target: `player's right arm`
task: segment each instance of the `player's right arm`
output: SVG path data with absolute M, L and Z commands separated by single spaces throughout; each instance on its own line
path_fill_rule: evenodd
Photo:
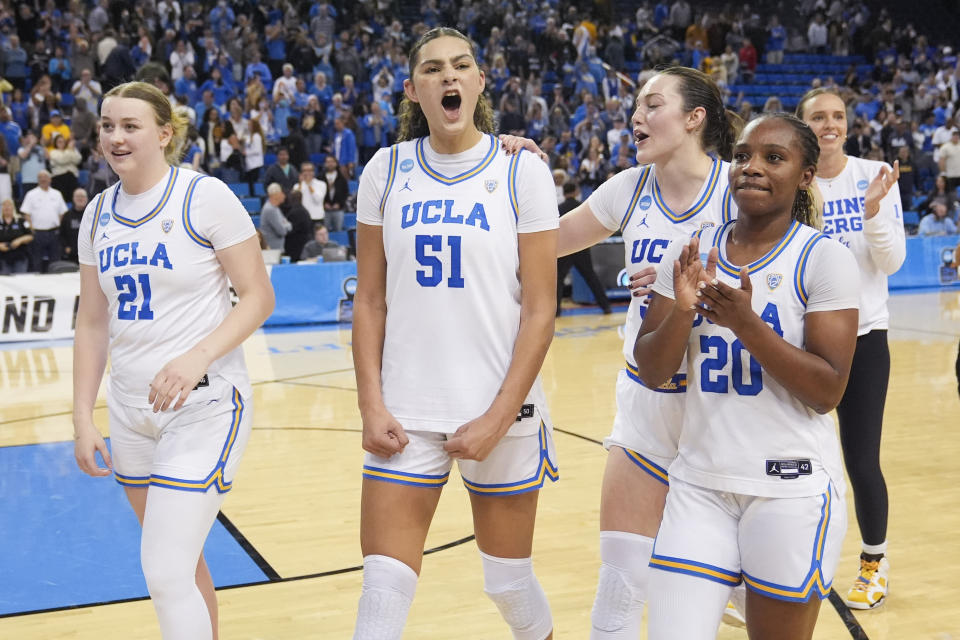
M 377 456 L 387 458 L 402 451 L 408 441 L 402 427 L 384 405 L 381 386 L 381 373 L 387 309 L 386 300 L 386 261 L 383 242 L 382 227 L 358 222 L 357 229 L 357 286 L 354 298 L 352 340 L 353 358 L 358 391 L 358 403 L 363 426 L 362 448 Z
M 358 392 L 358 403 L 363 427 L 362 446 L 364 450 L 380 457 L 387 458 L 402 451 L 408 442 L 404 429 L 385 407 L 382 394 L 381 375 L 387 310 L 386 293 L 387 263 L 383 239 L 383 225 L 384 215 L 381 206 L 387 181 L 377 179 L 386 176 L 390 149 L 382 149 L 371 159 L 361 177 L 357 205 L 357 286 L 354 297 L 353 310 L 352 348 Z
M 106 476 L 110 474 L 109 468 L 102 468 L 97 465 L 95 454 L 98 450 L 107 466 L 112 468 L 109 452 L 102 436 L 93 421 L 93 412 L 99 387 L 105 370 L 109 337 L 109 325 L 108 302 L 100 287 L 96 266 L 80 264 L 81 290 L 75 328 L 73 371 L 73 384 L 74 400 L 73 415 L 75 446 L 75 458 L 80 469 L 91 476 Z
M 562 257 L 590 247 L 609 237 L 612 233 L 598 219 L 590 207 L 588 202 L 584 202 L 560 218 L 560 223 L 558 241 L 558 257 Z

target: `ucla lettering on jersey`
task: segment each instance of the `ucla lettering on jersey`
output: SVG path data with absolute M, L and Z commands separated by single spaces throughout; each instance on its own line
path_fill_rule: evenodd
M 618 174 L 599 187 L 591 196 L 588 202 L 594 214 L 607 229 L 619 229 L 623 235 L 627 278 L 647 267 L 659 268 L 671 242 L 680 238 L 687 238 L 696 230 L 720 224 L 733 218 L 734 210 L 727 180 L 729 164 L 716 158 L 700 190 L 687 210 L 680 212 L 673 211 L 665 202 L 656 178 L 656 166 L 648 165 L 629 169 Z M 651 298 L 647 296 L 642 298 L 631 298 L 625 326 L 623 351 L 627 364 L 627 375 L 639 383 L 633 353 L 633 345 Z M 686 375 L 682 370 L 660 390 L 672 393 L 685 391 L 686 387 Z M 622 202 L 629 203 L 623 208 Z
M 381 225 L 387 266 L 386 289 L 387 315 L 381 374 L 384 403 L 406 428 L 451 432 L 488 409 L 508 370 L 520 323 L 519 234 L 557 228 L 558 220 L 553 184 L 545 165 L 527 152 L 507 157 L 494 136 L 485 135 L 477 146 L 461 154 L 436 154 L 426 138 L 401 143 L 380 151 L 365 168 L 358 198 L 358 222 Z M 536 406 L 536 414 L 524 418 L 511 429 L 511 435 L 535 433 L 546 414 L 545 398 L 538 378 L 524 403 Z
M 119 183 L 107 189 L 90 203 L 83 220 L 79 246 L 80 262 L 97 267 L 100 285 L 109 303 L 111 369 L 109 383 L 111 392 L 119 402 L 134 406 L 148 406 L 149 384 L 162 365 L 185 352 L 218 327 L 231 309 L 227 277 L 215 254 L 214 243 L 201 229 L 215 229 L 223 248 L 252 236 L 253 225 L 240 203 L 220 181 L 196 172 L 172 167 L 167 177 L 147 192 L 133 196 L 122 195 Z M 208 376 L 221 375 L 248 396 L 249 383 L 239 347 L 211 365 Z M 201 401 L 202 393 L 190 396 L 188 402 Z M 196 210 L 200 201 L 206 202 L 202 211 Z

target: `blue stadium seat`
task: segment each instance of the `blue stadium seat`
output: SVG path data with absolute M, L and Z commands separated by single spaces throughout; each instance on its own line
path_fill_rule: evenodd
M 80 169 L 78 172 L 78 185 L 81 187 L 86 188 L 89 181 L 89 177 L 90 173 L 88 169 Z
M 240 198 L 245 198 L 250 196 L 250 191 L 248 183 L 229 183 L 228 186 L 232 192 Z
M 351 195 L 355 195 L 357 192 L 359 184 L 357 180 L 348 180 L 348 191 Z
M 344 229 L 351 229 L 356 228 L 356 213 L 344 213 L 343 220 L 343 225 Z
M 256 197 L 241 197 L 241 202 L 248 213 L 256 213 L 258 214 L 261 210 L 262 206 L 260 198 Z
M 255 230 L 260 228 L 260 217 L 259 213 L 255 214 L 251 214 L 251 220 L 255 226 Z
M 907 233 L 914 234 L 916 233 L 919 226 L 920 216 L 917 211 L 908 210 L 903 212 L 903 221 L 904 227 Z
M 321 169 L 326 156 L 326 154 L 322 153 L 312 153 L 309 155 L 309 159 L 315 166 L 316 171 L 318 174 Z
M 264 154 L 264 166 L 268 167 L 276 162 L 276 153 L 269 152 Z
M 253 195 L 261 198 L 266 196 L 265 188 L 263 184 L 259 182 L 254 183 L 254 190 Z
M 329 234 L 330 240 L 339 244 L 343 246 L 350 246 L 350 242 L 349 233 L 346 231 L 330 231 Z

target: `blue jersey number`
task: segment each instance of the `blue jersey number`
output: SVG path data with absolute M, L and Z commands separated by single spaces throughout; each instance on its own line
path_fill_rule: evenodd
M 114 280 L 119 294 L 118 319 L 125 320 L 152 320 L 155 316 L 150 306 L 151 300 L 151 288 L 148 274 L 138 274 L 137 279 L 130 275 L 115 276 Z M 138 307 L 133 303 L 137 300 L 138 295 L 142 295 L 142 304 Z
M 700 336 L 701 353 L 708 354 L 707 358 L 702 361 L 700 374 L 701 388 L 704 392 L 719 393 L 727 393 L 732 377 L 732 386 L 739 395 L 748 396 L 758 395 L 763 387 L 762 372 L 760 364 L 746 350 L 739 339 L 730 344 L 720 335 Z M 743 359 L 744 352 L 748 356 L 749 380 L 744 382 Z M 732 359 L 732 363 L 730 375 L 722 373 Z
M 416 235 L 415 239 L 416 257 L 418 263 L 425 268 L 417 271 L 416 277 L 419 284 L 426 287 L 437 287 L 443 279 L 443 266 L 440 258 L 435 255 L 443 250 L 443 235 Z M 451 288 L 464 288 L 464 281 L 461 271 L 461 236 L 447 236 L 446 240 L 450 250 L 450 274 L 447 280 L 447 286 Z

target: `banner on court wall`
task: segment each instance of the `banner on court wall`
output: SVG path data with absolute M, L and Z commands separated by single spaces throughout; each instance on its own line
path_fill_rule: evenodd
M 76 312 L 79 300 L 80 278 L 78 273 L 62 274 L 25 274 L 14 276 L 0 276 L 0 342 L 47 340 L 71 338 L 74 332 Z
M 80 278 L 78 273 L 62 274 L 23 274 L 15 276 L 0 276 L 0 343 L 22 341 L 68 339 L 73 337 L 79 300 Z M 356 286 L 356 262 L 331 262 L 329 263 L 268 265 L 267 270 L 275 292 L 276 304 L 274 312 L 263 325 L 274 326 L 352 321 L 353 296 Z M 236 295 L 231 296 L 236 304 Z

